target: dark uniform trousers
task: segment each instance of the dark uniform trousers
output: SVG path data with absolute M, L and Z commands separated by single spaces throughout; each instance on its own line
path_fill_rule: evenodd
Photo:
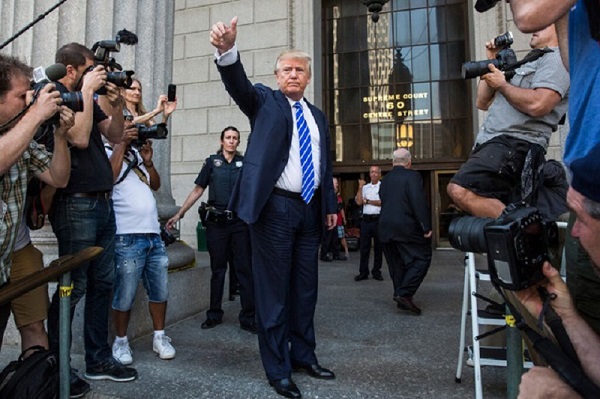
M 252 273 L 250 239 L 248 226 L 240 218 L 235 217 L 231 220 L 220 222 L 206 221 L 206 232 L 207 248 L 210 256 L 212 275 L 211 274 L 210 307 L 207 313 L 207 319 L 216 320 L 221 320 L 224 312 L 221 308 L 228 260 L 232 259 L 239 282 L 241 309 L 239 316 L 240 325 L 249 325 L 255 322 L 253 278 Z
M 364 215 L 360 225 L 360 259 L 359 274 L 369 275 L 369 260 L 371 248 L 371 240 L 373 240 L 374 259 L 372 273 L 373 276 L 381 276 L 381 271 L 383 258 L 382 253 L 382 247 L 379 240 L 378 225 L 378 216 Z
M 314 351 L 316 346 L 313 320 L 317 301 L 318 279 L 318 251 L 321 235 L 320 195 L 315 195 L 309 204 L 305 204 L 301 199 L 287 197 L 272 193 L 256 223 L 250 225 L 253 267 L 256 298 L 256 314 L 260 354 L 267 377 L 271 381 L 291 377 L 291 361 L 308 365 L 318 363 Z

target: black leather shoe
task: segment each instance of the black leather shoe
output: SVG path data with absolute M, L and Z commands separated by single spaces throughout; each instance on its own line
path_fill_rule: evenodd
M 222 323 L 222 320 L 218 320 L 208 319 L 206 321 L 201 324 L 201 329 L 209 329 L 213 328 Z
M 421 309 L 419 308 L 413 303 L 412 298 L 408 297 L 395 296 L 393 299 L 397 302 L 397 305 L 400 309 L 407 310 L 417 315 L 421 315 Z
M 335 378 L 335 374 L 330 370 L 322 367 L 318 364 L 308 365 L 296 364 L 292 364 L 292 369 L 295 371 L 304 371 L 310 376 L 314 378 L 330 380 Z
M 253 334 L 257 334 L 258 333 L 256 325 L 253 323 L 251 324 L 240 324 L 240 328 L 245 331 L 247 331 Z
M 382 275 L 378 274 L 380 275 L 373 275 L 373 279 L 379 281 L 383 281 L 383 279 Z
M 360 274 L 356 276 L 355 276 L 354 280 L 357 281 L 367 280 L 368 279 L 368 275 L 366 274 L 362 274 L 362 273 Z
M 302 398 L 301 392 L 291 378 L 286 378 L 278 380 L 269 381 L 269 383 L 275 390 L 278 394 L 287 398 L 298 399 Z

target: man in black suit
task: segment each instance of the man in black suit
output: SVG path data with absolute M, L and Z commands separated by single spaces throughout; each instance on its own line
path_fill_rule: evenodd
M 419 173 L 411 169 L 411 155 L 408 150 L 401 148 L 393 152 L 393 168 L 382 181 L 379 193 L 381 201 L 381 213 L 379 225 L 379 235 L 394 287 L 394 300 L 399 308 L 420 315 L 421 311 L 411 300 L 424 279 L 430 265 L 432 256 L 431 241 L 432 232 L 430 215 L 423 189 L 423 182 Z
M 234 17 L 229 27 L 221 22 L 213 25 L 210 34 L 210 42 L 217 50 L 216 54 L 218 70 L 227 91 L 250 120 L 252 131 L 249 137 L 244 164 L 232 193 L 229 208 L 250 226 L 256 299 L 256 314 L 260 352 L 267 378 L 278 394 L 290 398 L 301 398 L 301 393 L 290 377 L 292 369 L 306 371 L 312 378 L 335 379 L 334 373 L 320 366 L 314 352 L 316 345 L 313 321 L 317 298 L 318 264 L 318 252 L 323 224 L 330 230 L 336 227 L 336 199 L 333 187 L 329 131 L 327 121 L 322 111 L 306 101 L 303 94 L 311 78 L 310 56 L 298 50 L 285 51 L 278 58 L 274 69 L 279 91 L 260 84 L 253 85 L 248 79 L 241 63 L 236 43 L 238 17 Z

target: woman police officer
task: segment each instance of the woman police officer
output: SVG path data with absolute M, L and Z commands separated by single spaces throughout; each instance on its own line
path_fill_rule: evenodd
M 191 208 L 202 195 L 206 187 L 210 186 L 208 203 L 210 207 L 205 221 L 207 242 L 207 248 L 210 256 L 211 266 L 210 308 L 207 312 L 207 318 L 201 326 L 202 330 L 212 328 L 222 323 L 223 312 L 221 305 L 228 259 L 232 258 L 239 284 L 241 307 L 239 315 L 240 327 L 244 330 L 256 333 L 254 306 L 254 291 L 252 273 L 250 240 L 248 226 L 233 213 L 227 210 L 230 196 L 243 162 L 243 156 L 236 152 L 240 142 L 240 133 L 235 127 L 229 126 L 222 131 L 220 140 L 221 146 L 220 150 L 207 158 L 195 182 L 195 186 L 186 199 L 180 209 L 167 223 L 168 230 Z

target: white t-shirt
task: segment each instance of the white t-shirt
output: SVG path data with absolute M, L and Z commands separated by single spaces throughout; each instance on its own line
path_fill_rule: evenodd
M 381 206 L 375 206 L 370 204 L 366 204 L 364 201 L 368 199 L 369 201 L 380 200 L 379 193 L 380 186 L 381 182 L 379 180 L 377 184 L 368 183 L 364 185 L 362 189 L 363 203 L 363 215 L 379 215 L 381 210 Z
M 112 196 L 114 207 L 117 229 L 117 234 L 138 234 L 153 233 L 160 234 L 160 227 L 157 210 L 156 201 L 150 188 L 147 184 L 143 182 L 132 168 L 123 181 L 113 187 L 113 192 Z M 134 156 L 137 158 L 138 166 L 145 175 L 149 182 L 151 177 L 143 165 L 143 161 L 139 153 L 135 148 L 125 154 L 126 158 L 132 160 Z M 128 163 L 124 161 L 119 177 L 116 181 L 120 180 L 128 167 Z M 108 156 L 112 156 L 112 149 L 105 147 Z

